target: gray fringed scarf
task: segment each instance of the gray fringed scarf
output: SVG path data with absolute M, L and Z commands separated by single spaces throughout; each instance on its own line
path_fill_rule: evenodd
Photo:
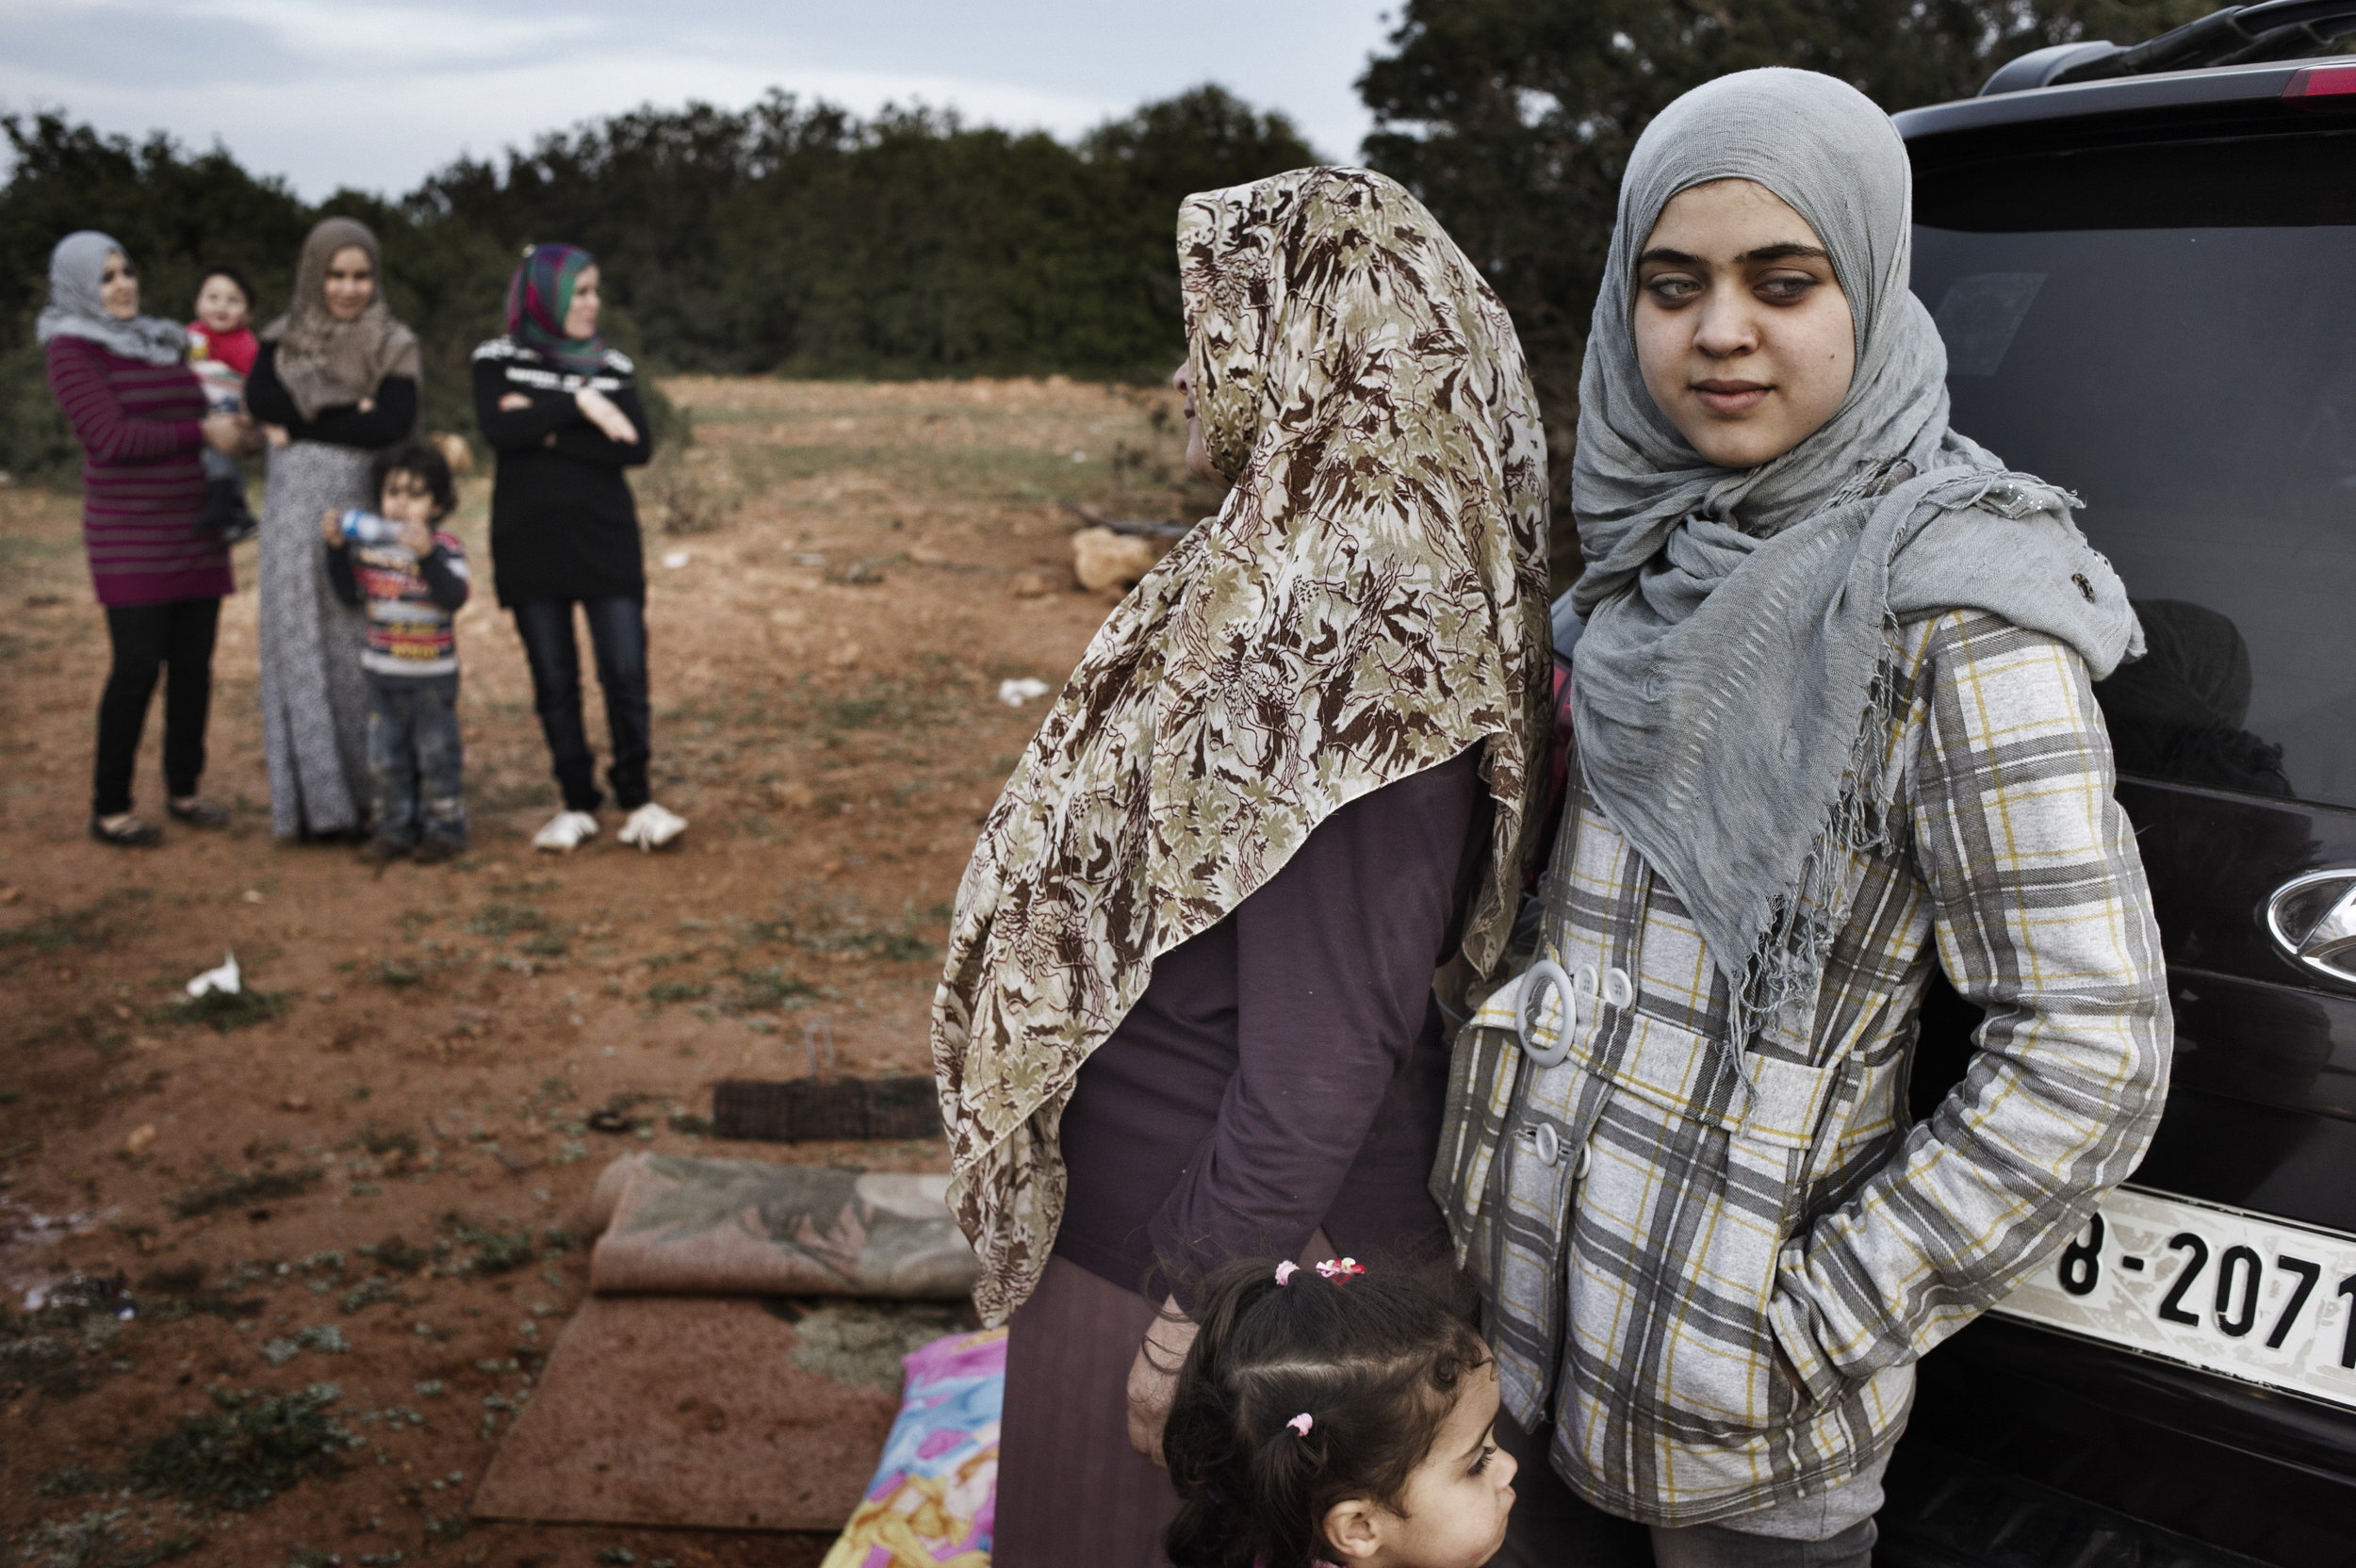
M 1881 844 L 1890 803 L 1873 794 L 1893 714 L 1895 630 L 1901 622 L 1955 608 L 1982 609 L 2070 645 L 2099 678 L 2141 651 L 2141 634 L 2119 579 L 2070 521 L 2072 496 L 2002 463 L 1949 426 L 1945 349 L 1910 288 L 1910 168 L 1890 119 L 1853 88 L 1815 73 L 1771 68 L 1726 76 L 1678 98 L 1644 132 L 1630 160 L 1583 370 L 1573 502 L 1586 566 L 1573 597 L 1588 623 L 1576 650 L 1575 725 L 1581 769 L 1602 809 L 1691 912 L 1733 991 L 1742 1044 L 1781 1004 L 1812 990 L 1834 933 L 1807 918 L 1824 904 L 1848 852 Z M 1696 454 L 1653 402 L 1642 378 L 1630 324 L 1638 257 L 1664 205 L 1681 189 L 1728 177 L 1755 180 L 1794 208 L 1821 237 L 1856 320 L 1857 367 L 1845 400 L 1824 427 L 1781 456 L 1746 471 L 1716 467 Z
M 156 365 L 179 364 L 188 342 L 184 328 L 161 318 L 139 315 L 119 319 L 106 311 L 102 296 L 104 263 L 109 253 L 123 254 L 128 266 L 127 251 L 111 237 L 97 231 L 77 231 L 60 239 L 53 251 L 49 268 L 50 298 L 36 320 L 36 337 L 43 346 L 59 335 L 88 340 L 122 357 Z

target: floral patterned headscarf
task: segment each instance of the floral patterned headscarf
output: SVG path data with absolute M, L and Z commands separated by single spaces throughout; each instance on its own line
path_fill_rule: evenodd
M 1476 748 L 1495 809 L 1491 858 L 1464 926 L 1464 956 L 1482 972 L 1495 964 L 1512 922 L 1546 716 L 1546 449 L 1515 330 L 1494 294 L 1421 204 L 1391 179 L 1361 170 L 1310 169 L 1187 199 L 1180 210 L 1179 251 L 1191 376 L 1209 451 L 1235 485 L 1218 515 L 1194 529 L 1111 614 L 1089 646 L 991 811 L 961 886 L 931 1037 L 956 1170 L 950 1200 L 982 1261 L 974 1299 L 987 1322 L 1001 1322 L 1031 1293 L 1052 1250 L 1067 1191 L 1057 1128 L 1080 1067 L 1144 991 L 1155 958 L 1221 920 L 1279 871 L 1322 821 L 1355 799 Z

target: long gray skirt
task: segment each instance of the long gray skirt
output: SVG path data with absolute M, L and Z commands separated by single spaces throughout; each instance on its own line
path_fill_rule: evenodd
M 366 632 L 362 612 L 336 600 L 326 572 L 319 522 L 323 512 L 375 507 L 368 483 L 370 452 L 324 443 L 298 441 L 270 450 L 266 498 L 259 534 L 259 632 L 260 690 L 274 835 L 347 832 L 362 823 L 367 793 L 366 729 L 368 698 L 360 662 Z

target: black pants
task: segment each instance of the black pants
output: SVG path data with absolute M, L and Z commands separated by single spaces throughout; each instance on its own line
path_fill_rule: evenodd
M 221 604 L 217 596 L 106 610 L 113 662 L 98 710 L 92 811 L 97 818 L 118 815 L 131 810 L 133 776 L 146 713 L 162 667 L 170 667 L 165 698 L 163 764 L 168 792 L 172 798 L 195 795 L 205 763 L 205 736 L 209 711 L 210 668 Z
M 601 800 L 582 715 L 581 672 L 572 612 L 577 602 L 588 625 L 598 679 L 604 695 L 613 756 L 607 776 L 620 808 L 630 811 L 647 802 L 650 729 L 646 628 L 642 602 L 627 596 L 581 600 L 527 600 L 511 605 L 531 669 L 535 707 L 552 758 L 552 771 L 568 810 L 594 811 Z

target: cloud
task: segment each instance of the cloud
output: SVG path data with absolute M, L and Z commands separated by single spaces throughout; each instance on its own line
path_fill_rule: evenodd
M 706 0 L 655 9 L 630 0 L 577 0 L 561 9 L 437 0 L 0 0 L 0 27 L 11 43 L 0 65 L 0 109 L 58 108 L 106 130 L 137 136 L 160 128 L 200 148 L 220 140 L 251 169 L 283 174 L 307 198 L 345 186 L 398 193 L 462 154 L 484 156 L 606 113 L 697 100 L 740 108 L 774 87 L 868 113 L 890 102 L 953 107 L 969 121 L 1072 135 L 1147 100 L 1216 79 L 1261 106 L 1286 109 L 1328 155 L 1350 155 L 1367 122 L 1350 84 L 1383 25 L 1367 0 L 1198 0 L 1186 11 L 1072 0 L 864 0 L 858 6 Z

